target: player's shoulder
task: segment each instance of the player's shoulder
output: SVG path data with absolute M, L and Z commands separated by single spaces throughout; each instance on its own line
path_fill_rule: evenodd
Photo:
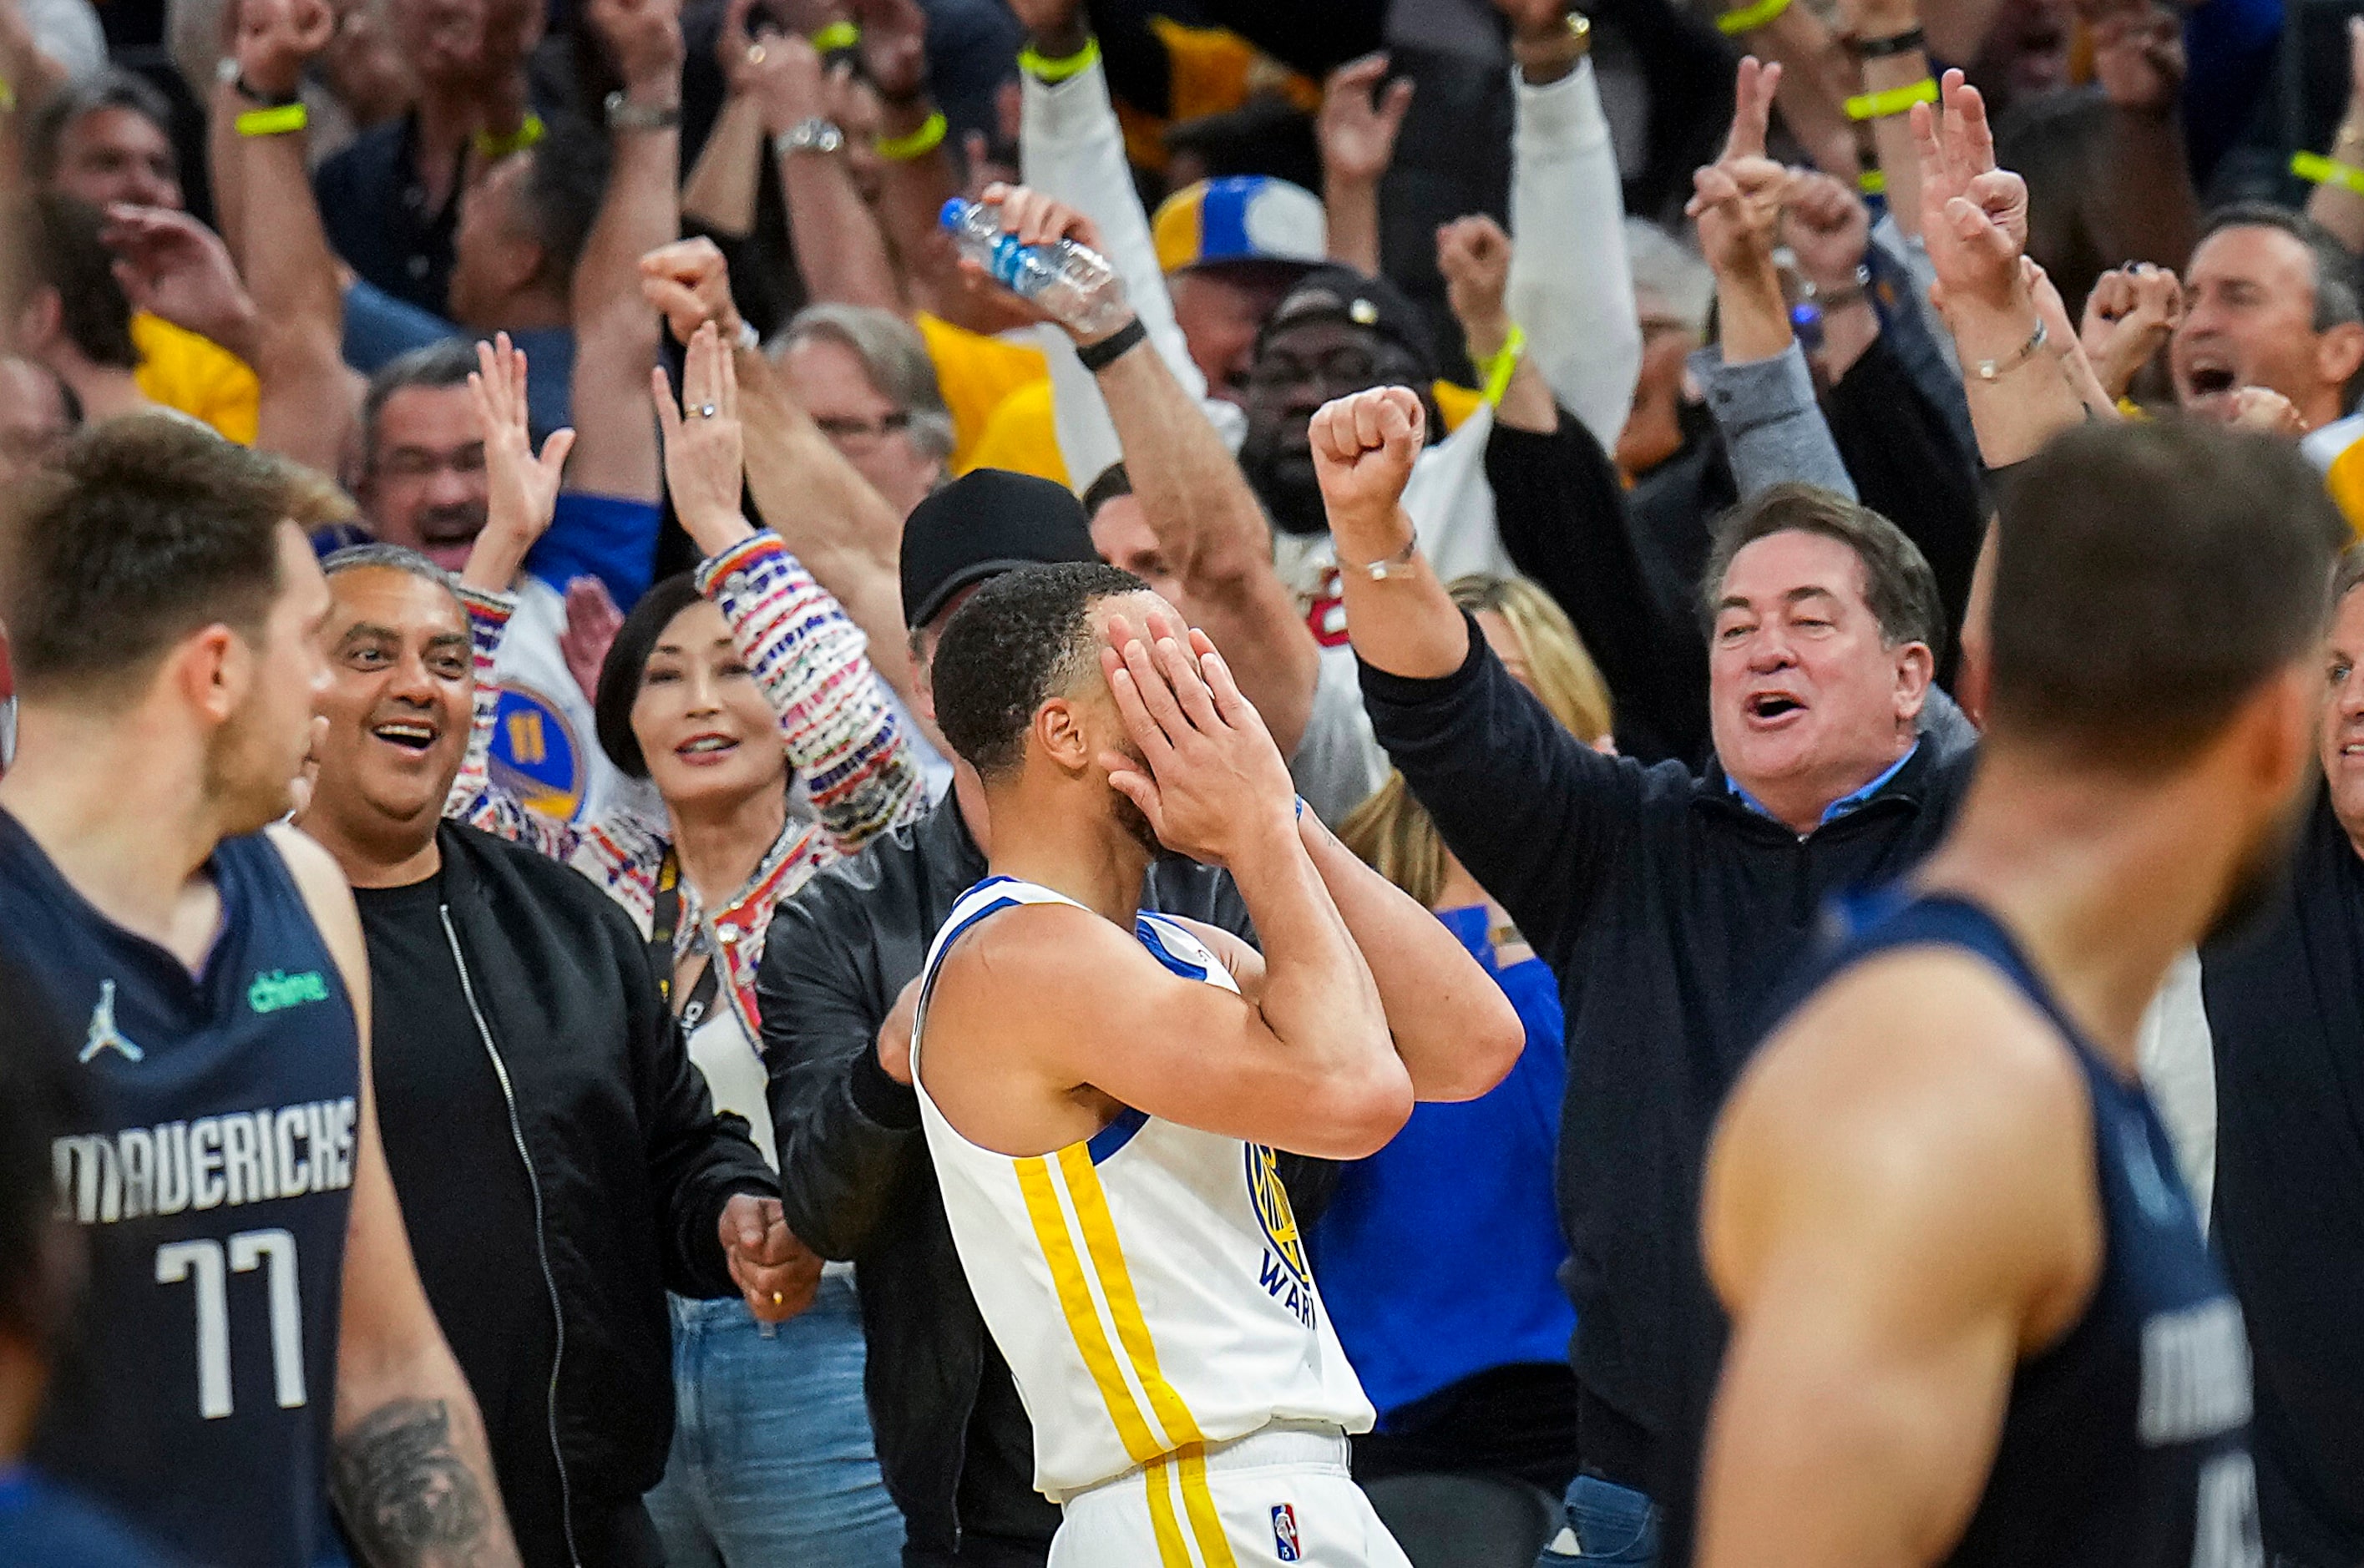
M 297 888 L 317 916 L 340 908 L 350 913 L 353 906 L 349 882 L 329 851 L 299 828 L 283 821 L 266 827 L 262 836 L 276 852 Z
M 2075 1171 L 2090 1168 L 2091 1106 L 2086 1082 L 2058 1026 L 2008 977 L 1977 953 L 1931 944 L 1890 949 L 1843 970 L 1787 1017 L 1752 1062 L 1728 1104 L 1718 1132 L 1718 1162 L 1739 1167 L 1743 1184 L 1768 1181 L 1801 1191 L 1858 1195 L 1902 1208 L 1943 1212 L 1968 1194 L 1993 1210 L 2021 1200 L 2046 1207 L 2045 1183 L 2074 1184 Z

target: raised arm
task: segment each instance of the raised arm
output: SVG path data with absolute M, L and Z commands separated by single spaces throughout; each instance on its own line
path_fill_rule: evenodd
M 1496 0 L 1511 20 L 1511 52 L 1517 64 L 1510 213 L 1511 235 L 1520 242 L 1511 264 L 1508 295 L 1511 315 L 1529 336 L 1528 356 L 1539 366 L 1554 397 L 1578 417 L 1604 447 L 1613 447 L 1629 414 L 1644 348 L 1625 242 L 1622 185 L 1589 54 L 1589 28 L 1573 27 L 1567 0 Z
M 306 164 L 307 138 L 299 117 L 291 129 L 274 131 L 234 123 L 241 153 L 235 189 L 242 195 L 243 229 L 252 239 L 243 261 L 257 311 L 251 361 L 261 384 L 257 444 L 332 474 L 340 468 L 346 432 L 357 406 L 357 383 L 341 361 L 342 304 L 336 262 L 323 230 Z M 307 61 L 329 42 L 335 20 L 325 0 L 240 0 L 237 47 L 241 73 L 251 86 L 279 98 L 294 96 Z M 216 111 L 233 106 L 237 116 L 253 114 L 260 107 L 227 87 Z
M 1315 128 L 1322 172 L 1322 194 L 1330 259 L 1372 275 L 1381 272 L 1379 193 L 1415 85 L 1408 76 L 1379 89 L 1390 63 L 1386 53 L 1373 53 L 1339 66 L 1326 80 Z
M 1706 1172 L 1703 1238 L 1710 1276 L 1734 1319 L 1706 1438 L 1698 1560 L 1707 1568 L 1842 1568 L 1934 1563 L 1947 1557 L 1978 1501 L 1994 1454 L 2015 1365 L 2080 1311 L 2101 1245 L 2088 1106 L 2066 1051 L 1971 959 L 1893 958 L 1868 965 L 1814 1001 L 1766 1048 L 1722 1118 Z M 1939 986 L 1957 1002 L 1937 1018 L 1924 1002 Z M 1891 1020 L 1909 1014 L 1923 1024 L 1901 1035 Z
M 989 334 L 1007 323 L 987 319 L 960 284 L 954 250 L 938 222 L 944 201 L 963 193 L 954 161 L 945 142 L 945 119 L 929 91 L 925 51 L 926 17 L 917 0 L 853 0 L 863 63 L 881 102 L 879 152 L 884 165 L 877 208 L 879 219 L 903 266 L 913 306 L 958 325 Z
M 607 49 L 622 80 L 621 103 L 608 111 L 612 153 L 607 189 L 574 274 L 571 295 L 577 348 L 572 378 L 572 412 L 581 441 L 569 483 L 573 491 L 652 503 L 662 496 L 656 434 L 641 391 L 659 348 L 660 322 L 641 296 L 641 257 L 675 239 L 678 231 L 679 106 L 684 50 L 677 0 L 587 0 L 585 19 Z
M 1947 71 L 1942 85 L 1945 111 L 1941 124 L 1928 105 L 1916 106 L 1911 114 L 1921 169 L 1924 235 L 1937 278 L 1935 297 L 1954 336 L 1982 459 L 1990 467 L 2002 467 L 2034 455 L 2051 436 L 2086 417 L 2080 392 L 2042 321 L 2020 261 L 2027 240 L 2027 190 L 2018 175 L 1998 169 L 1982 99 L 1958 71 Z
M 446 1343 L 418 1279 L 374 1116 L 368 961 L 359 917 L 344 879 L 326 851 L 291 828 L 271 829 L 340 971 L 355 1012 L 360 1057 L 351 1195 L 343 1263 L 329 1490 L 364 1568 L 440 1568 L 463 1563 L 507 1568 L 520 1561 L 507 1523 L 478 1405 Z
M 1735 479 L 1744 497 L 1781 481 L 1802 481 L 1852 498 L 1855 490 L 1817 404 L 1809 366 L 1795 338 L 1774 253 L 1781 211 L 1793 183 L 1791 172 L 1764 155 L 1767 125 L 1782 67 L 1743 59 L 1736 76 L 1734 117 L 1722 158 L 1695 173 L 1695 193 L 1686 210 L 1698 223 L 1701 248 L 1716 276 L 1720 339 L 1716 350 L 1694 356 L 1692 363 L 1709 384 L 1709 403 L 1730 451 Z
M 842 142 L 844 130 L 830 119 L 831 87 L 820 53 L 803 38 L 765 31 L 749 51 L 763 58 L 746 68 L 750 92 L 760 106 L 764 137 L 778 169 L 797 262 L 809 299 L 903 310 L 904 302 L 892 256 L 878 220 L 856 186 Z M 828 148 L 823 125 L 836 130 L 842 145 Z
M 2099 256 L 2106 260 L 2141 260 L 2169 267 L 2183 265 L 2198 238 L 2202 215 L 2184 141 L 2180 108 L 2187 65 L 2183 50 L 2181 8 L 2147 0 L 2112 0 L 2094 25 L 2094 69 L 2109 106 L 2091 177 L 2080 182 L 2078 190 Z
M 1848 44 L 1859 68 L 1859 90 L 1865 96 L 1877 98 L 1906 93 L 1932 76 L 1929 51 L 1922 28 L 1922 15 L 1917 0 L 1841 0 Z M 1907 242 L 1919 237 L 1921 220 L 1918 158 L 1908 113 L 1887 113 L 1868 119 L 1873 152 L 1873 167 L 1879 175 L 1889 211 Z M 1950 5 L 1938 7 L 1942 16 L 1961 8 Z
M 2343 116 L 2327 153 L 2330 162 L 2347 167 L 2347 176 L 2333 170 L 2327 177 L 2318 177 L 2304 210 L 2336 236 L 2351 250 L 2364 253 L 2364 192 L 2350 186 L 2349 178 L 2364 185 L 2364 17 L 2348 18 L 2350 90 Z
M 902 519 L 841 453 L 788 393 L 761 348 L 749 344 L 730 294 L 727 262 L 709 240 L 691 239 L 664 247 L 641 260 L 643 296 L 668 319 L 675 337 L 686 344 L 700 324 L 711 322 L 732 350 L 748 487 L 757 508 L 866 638 L 870 662 L 909 706 L 913 695 L 907 638 L 901 609 L 898 567 Z
M 1116 429 L 1135 495 L 1162 552 L 1182 583 L 1188 613 L 1215 638 L 1285 755 L 1292 754 L 1306 725 L 1319 667 L 1320 649 L 1272 565 L 1269 525 L 1230 450 L 1163 358 L 1142 342 L 1102 365 L 1094 376 Z M 1073 208 L 1026 187 L 997 187 L 1003 224 L 1028 244 L 1070 238 L 1097 250 L 1100 237 L 1094 224 Z M 1079 346 L 1135 332 L 1130 324 L 1093 339 L 1070 333 Z
M 658 371 L 652 388 L 663 437 L 668 485 L 684 527 L 707 557 L 697 573 L 698 586 L 722 608 L 736 643 L 775 713 L 782 745 L 807 785 L 823 826 L 841 852 L 851 854 L 877 832 L 925 807 L 922 779 L 909 742 L 863 651 L 864 636 L 773 535 L 756 533 L 739 511 L 742 440 L 731 351 L 710 323 L 698 328 L 689 342 L 679 408 Z

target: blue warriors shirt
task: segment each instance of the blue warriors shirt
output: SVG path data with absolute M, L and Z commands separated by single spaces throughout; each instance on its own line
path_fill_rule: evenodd
M 90 1271 L 74 1340 L 58 1372 L 33 1453 L 43 1470 L 199 1562 L 249 1568 L 305 1568 L 327 1539 L 325 1464 L 332 1424 L 344 1240 L 357 1144 L 359 1060 L 355 1015 L 340 973 L 280 853 L 261 835 L 223 841 L 208 864 L 221 897 L 221 927 L 201 973 L 193 976 L 171 952 L 109 922 L 76 893 L 13 817 L 0 811 L 0 941 L 42 987 L 55 1013 L 82 1032 L 73 1041 L 88 1123 L 56 1140 L 52 1155 L 60 1212 L 83 1229 Z

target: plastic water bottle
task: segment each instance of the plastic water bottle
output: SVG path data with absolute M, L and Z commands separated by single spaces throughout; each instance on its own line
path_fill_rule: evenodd
M 1046 246 L 1024 246 L 1000 227 L 998 206 L 955 197 L 945 202 L 940 219 L 962 255 L 976 260 L 989 276 L 1067 327 L 1087 336 L 1108 332 L 1123 324 L 1130 313 L 1123 283 L 1106 258 L 1089 248 L 1065 239 Z

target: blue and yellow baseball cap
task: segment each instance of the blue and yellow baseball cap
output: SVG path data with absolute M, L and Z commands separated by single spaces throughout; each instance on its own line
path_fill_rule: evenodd
M 1241 261 L 1275 261 L 1313 267 L 1327 261 L 1326 224 L 1321 199 L 1298 184 L 1268 175 L 1243 175 L 1199 181 L 1176 193 L 1160 205 L 1153 221 L 1154 242 L 1161 270 L 1168 274 L 1192 267 Z

